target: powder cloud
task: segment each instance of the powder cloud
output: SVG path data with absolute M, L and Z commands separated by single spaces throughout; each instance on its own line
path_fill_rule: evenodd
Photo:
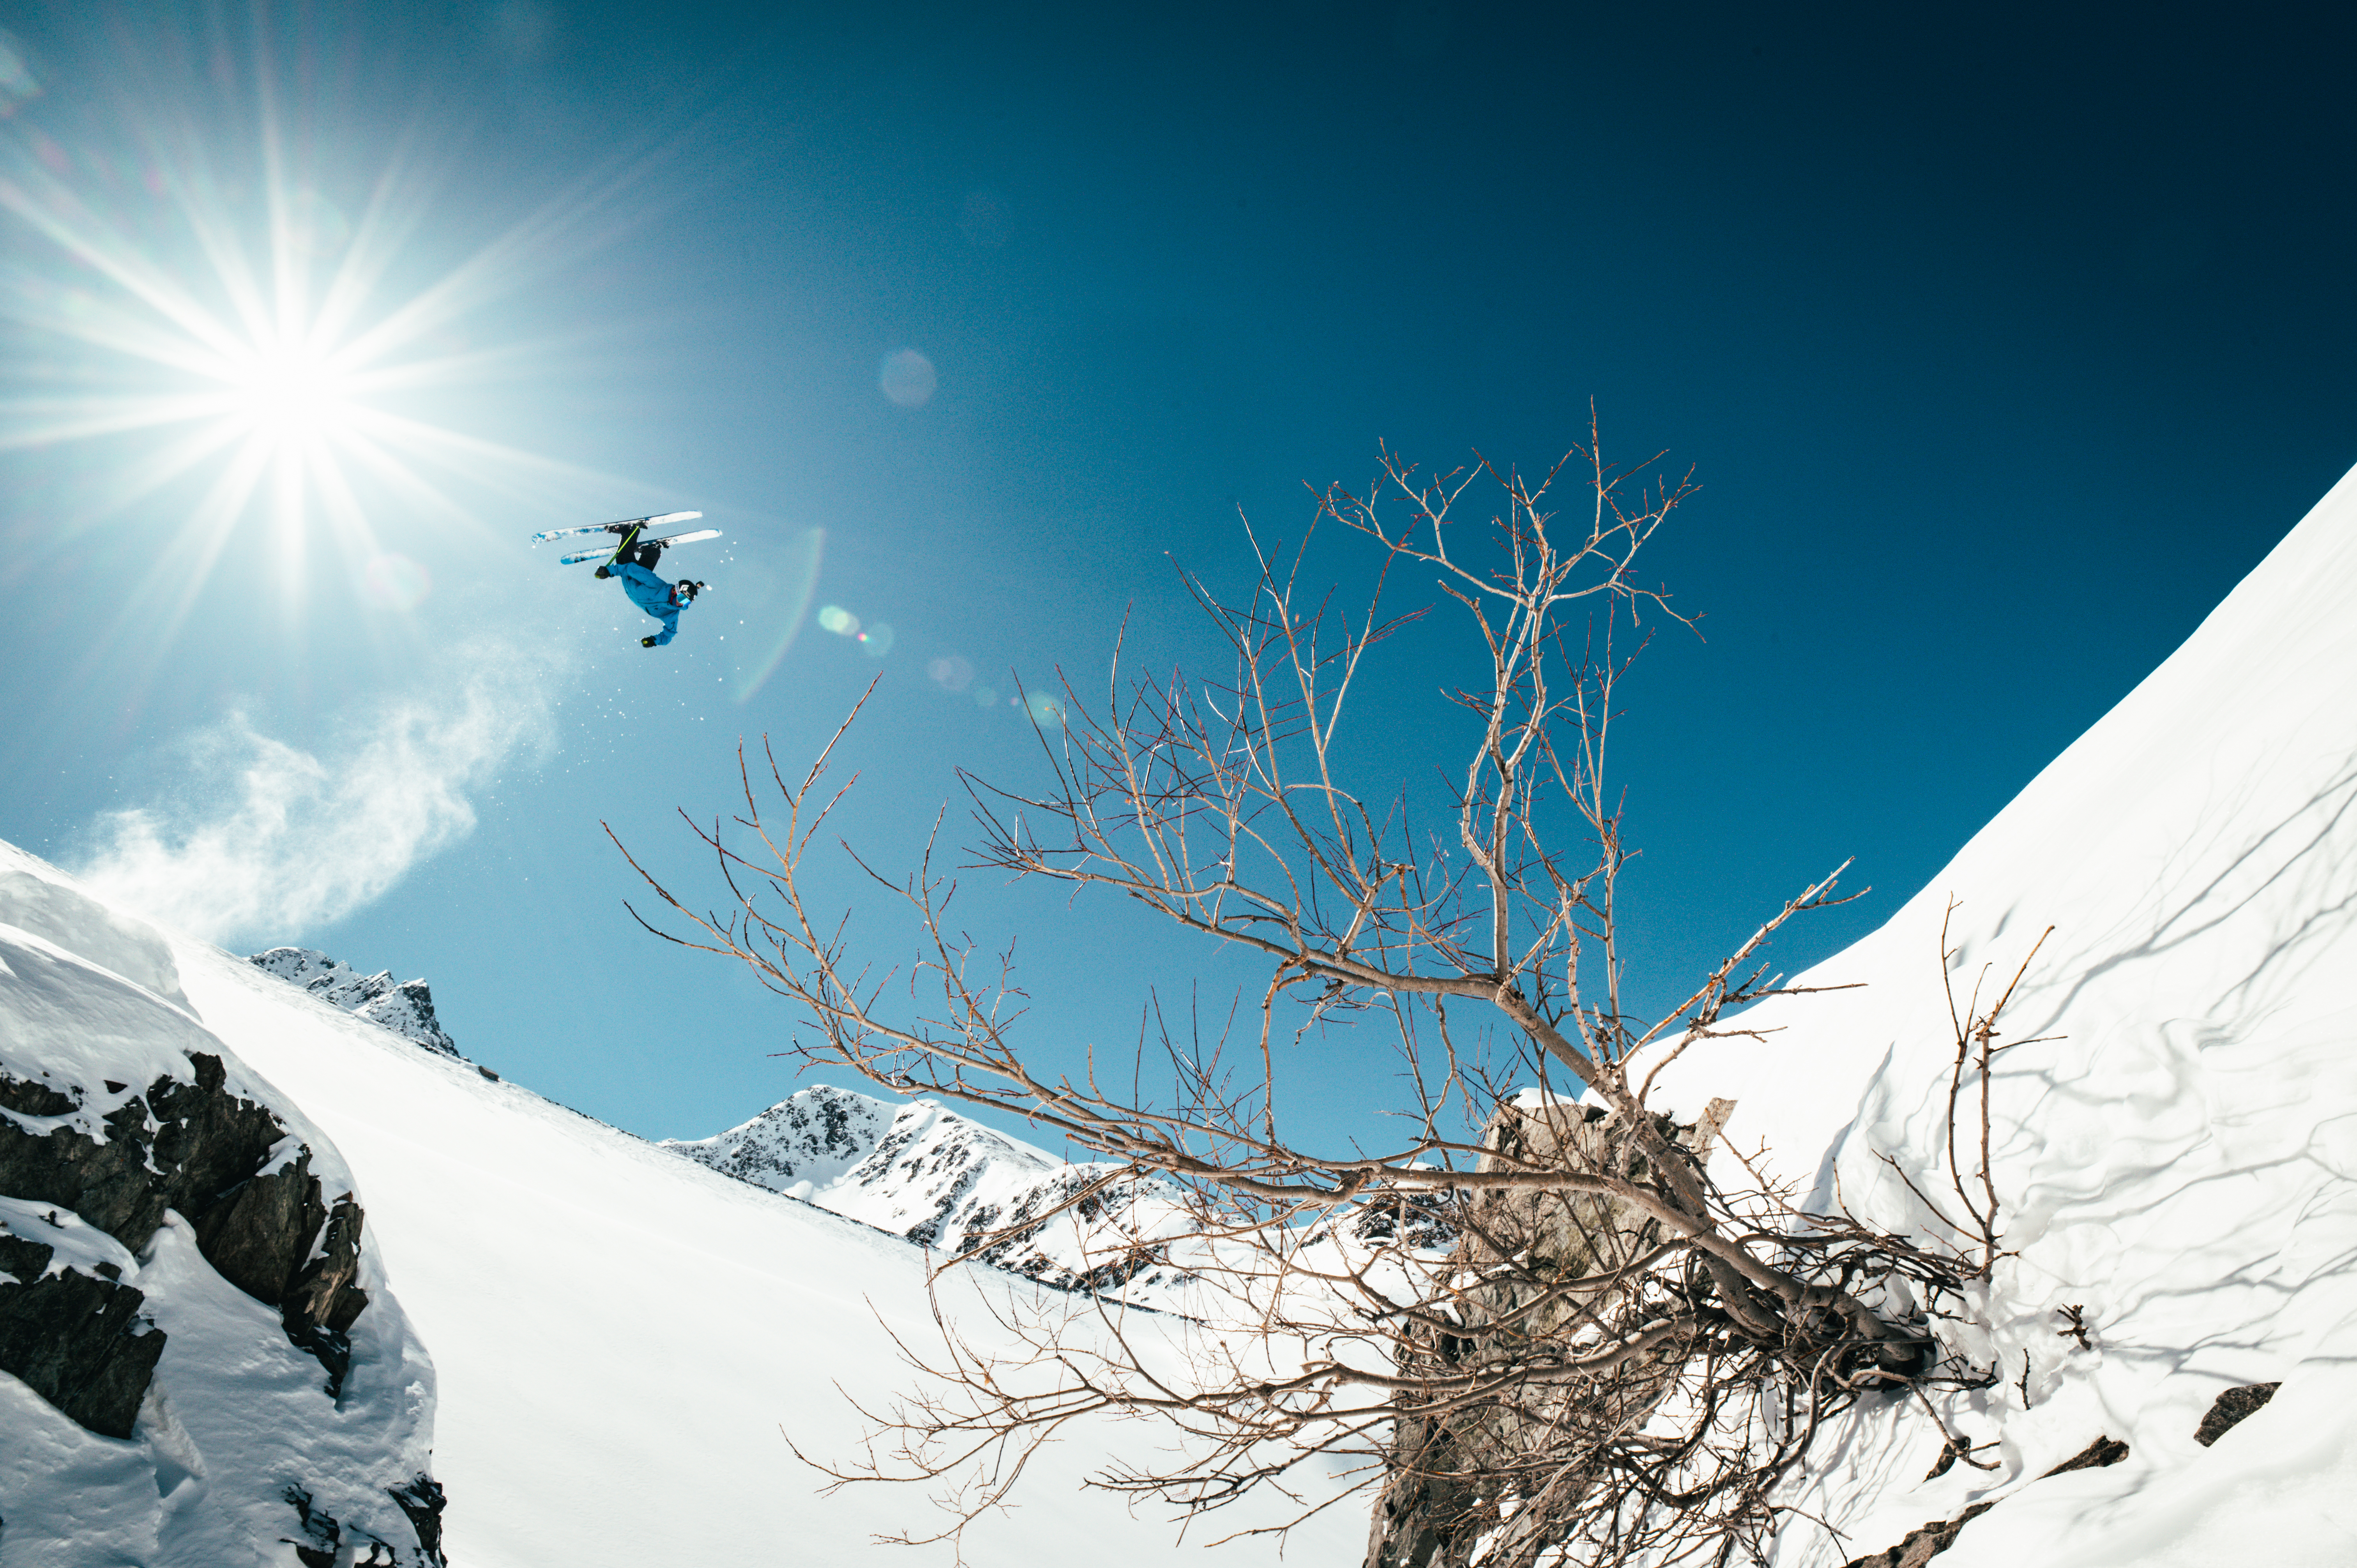
M 240 936 L 285 940 L 342 918 L 384 895 L 421 861 L 470 833 L 477 821 L 470 796 L 512 758 L 547 746 L 551 728 L 544 704 L 522 687 L 476 676 L 447 695 L 399 698 L 358 720 L 329 755 L 316 755 L 264 734 L 239 712 L 183 742 L 183 786 L 166 802 L 102 814 L 94 828 L 95 848 L 76 873 L 111 899 L 188 933 L 220 942 Z

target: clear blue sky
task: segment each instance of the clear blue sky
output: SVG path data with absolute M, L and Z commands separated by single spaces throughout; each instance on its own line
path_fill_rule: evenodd
M 1626 743 L 1640 997 L 1663 995 L 1803 882 L 1849 854 L 1874 896 L 1793 935 L 1778 956 L 1795 968 L 1871 929 L 2046 762 L 2151 669 L 2357 456 L 2352 24 L 2322 8 L 1955 11 L 1316 4 L 1187 7 L 505 4 L 126 6 L 0 2 L 0 516 L 12 618 L 0 835 L 72 866 L 125 843 L 121 811 L 146 812 L 152 864 L 211 879 L 232 946 L 296 941 L 431 983 L 469 1054 L 569 1104 L 650 1136 L 706 1134 L 784 1095 L 783 1015 L 742 975 L 647 940 L 620 909 L 632 883 L 598 822 L 693 883 L 692 842 L 669 811 L 725 812 L 740 736 L 803 757 L 878 672 L 845 828 L 883 865 L 907 865 L 961 766 L 1020 783 L 1036 743 L 1005 692 L 1102 668 L 1118 624 L 1156 663 L 1201 651 L 1171 565 L 1238 581 L 1237 506 L 1280 536 L 1307 521 L 1303 485 L 1364 478 L 1379 440 L 1423 462 L 1551 460 L 1598 407 L 1611 449 L 1694 464 L 1703 489 L 1654 563 L 1707 635 L 1657 644 L 1633 683 Z M 976 935 L 1020 932 L 1043 1051 L 1131 1042 L 1144 983 L 1236 978 L 1120 915 L 976 887 Z M 727 537 L 668 563 L 714 582 L 673 649 L 644 653 L 618 595 L 523 542 L 534 528 L 692 507 Z M 1382 669 L 1367 747 L 1419 778 L 1447 748 L 1433 670 L 1405 655 Z M 1353 1136 L 1392 1095 L 1338 1046 L 1302 1064 L 1330 1135 Z M 273 335 L 328 317 L 310 343 L 350 360 L 295 373 Z M 908 940 L 848 878 L 834 881 L 888 962 Z M 888 396 L 887 360 L 912 349 L 933 368 L 921 404 Z M 860 645 L 813 624 L 826 605 L 890 629 Z M 928 671 L 955 659 L 977 672 L 954 693 Z

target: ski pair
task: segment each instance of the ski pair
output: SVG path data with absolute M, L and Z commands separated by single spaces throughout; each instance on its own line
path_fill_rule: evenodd
M 560 558 L 560 564 L 572 564 L 593 561 L 610 561 L 619 559 L 623 549 L 634 549 L 650 544 L 669 545 L 699 541 L 718 537 L 720 530 L 699 530 L 651 538 L 625 534 L 625 546 L 616 549 L 602 548 L 565 555 Z
M 532 541 L 536 543 L 564 538 L 599 532 L 625 532 L 632 527 L 648 528 L 696 519 L 703 515 L 700 511 L 687 510 L 617 521 L 609 523 L 545 531 L 533 534 Z

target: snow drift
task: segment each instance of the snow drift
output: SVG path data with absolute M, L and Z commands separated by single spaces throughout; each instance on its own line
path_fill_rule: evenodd
M 1949 1337 L 2001 1380 L 1954 1405 L 1950 1417 L 1993 1471 L 1958 1465 L 1926 1481 L 1942 1440 L 1918 1410 L 1886 1404 L 1819 1449 L 1792 1502 L 1844 1534 L 1794 1520 L 1778 1543 L 1786 1568 L 1843 1563 L 1983 1500 L 2006 1499 L 1960 1531 L 1943 1568 L 2148 1568 L 2262 1558 L 2276 1568 L 2357 1563 L 2357 476 L 2343 479 L 2167 662 L 2051 765 L 1881 930 L 1803 976 L 1800 983 L 1867 983 L 1866 990 L 1763 1003 L 1742 1023 L 1779 1034 L 1698 1046 L 1663 1078 L 1679 1102 L 1725 1094 L 1739 1103 L 1727 1133 L 1737 1147 L 1770 1146 L 1772 1163 L 1824 1208 L 1839 1199 L 1882 1226 L 1939 1235 L 1940 1226 L 1877 1155 L 1889 1154 L 1934 1194 L 1953 1042 L 1940 962 L 1941 922 L 1954 897 L 1953 975 L 1961 999 L 1987 968 L 2001 986 L 2048 924 L 2055 928 L 2012 1006 L 1994 1075 L 1995 1165 L 2006 1248 L 1979 1326 L 1949 1324 Z M 2281 1393 L 2209 1447 L 2195 1441 L 2206 1412 L 2231 1387 L 2280 1381 Z M 2038 1479 L 2100 1436 L 2128 1445 L 2121 1463 Z M 2090 1344 L 2067 1337 L 2063 1305 L 2082 1307 Z

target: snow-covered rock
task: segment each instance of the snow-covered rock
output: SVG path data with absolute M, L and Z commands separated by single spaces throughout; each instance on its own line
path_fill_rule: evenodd
M 780 1102 L 748 1122 L 706 1140 L 666 1140 L 661 1146 L 721 1172 L 875 1227 L 950 1257 L 967 1256 L 1061 1289 L 1122 1290 L 1133 1301 L 1167 1304 L 1167 1293 L 1188 1283 L 1157 1243 L 1177 1223 L 1175 1197 L 1159 1183 L 1120 1177 L 1115 1165 L 1066 1162 L 926 1100 L 899 1105 L 830 1086 L 813 1086 Z
M 1973 1324 L 1949 1326 L 1954 1343 L 1997 1380 L 1953 1402 L 1950 1418 L 1994 1470 L 1957 1464 L 1925 1480 L 1943 1442 L 1921 1410 L 1901 1402 L 1863 1407 L 1826 1437 L 1794 1492 L 1774 1561 L 1782 1568 L 1841 1564 L 1986 1500 L 2003 1499 L 1958 1531 L 1941 1568 L 2141 1568 L 2246 1562 L 2292 1568 L 2357 1563 L 2357 1010 L 2349 991 L 2357 972 L 2357 475 L 2342 480 L 2171 658 L 2044 771 L 1880 930 L 1794 982 L 1866 989 L 1769 1001 L 1743 1018 L 1760 1037 L 1705 1041 L 1663 1074 L 1674 1100 L 1736 1099 L 1727 1137 L 1799 1183 L 1805 1207 L 1846 1203 L 1877 1224 L 1936 1237 L 1942 1229 L 1878 1155 L 1890 1155 L 1931 1194 L 1947 1191 L 1940 1147 L 1953 1044 L 1939 954 L 1948 902 L 1958 998 L 2004 984 L 2048 924 L 2055 927 L 2009 1008 L 1994 1083 L 1994 1165 L 2007 1256 Z M 2276 1381 L 2280 1391 L 2211 1444 L 2198 1435 L 2222 1392 Z M 2045 1477 L 2102 1436 L 2127 1446 L 2120 1462 Z M 2068 1336 L 2062 1306 L 2083 1308 L 2087 1343 Z
M 178 963 L 165 937 L 93 899 L 53 868 L 0 845 L 0 1556 L 9 1563 L 241 1568 L 286 1563 L 289 1542 L 318 1561 L 437 1565 L 442 1491 L 429 1475 L 435 1373 L 388 1283 L 357 1184 L 332 1142 L 199 1021 L 179 990 Z
M 439 1026 L 426 980 L 393 981 L 390 970 L 365 975 L 316 950 L 282 946 L 252 955 L 249 961 L 258 968 L 299 987 L 328 1004 L 350 1013 L 437 1053 L 455 1058 L 461 1057 L 451 1036 Z
M 892 1124 L 897 1108 L 882 1101 L 826 1086 L 814 1086 L 774 1105 L 753 1119 L 719 1134 L 701 1140 L 665 1140 L 660 1145 L 714 1169 L 752 1184 L 808 1201 L 817 1188 L 828 1187 L 868 1157 Z

